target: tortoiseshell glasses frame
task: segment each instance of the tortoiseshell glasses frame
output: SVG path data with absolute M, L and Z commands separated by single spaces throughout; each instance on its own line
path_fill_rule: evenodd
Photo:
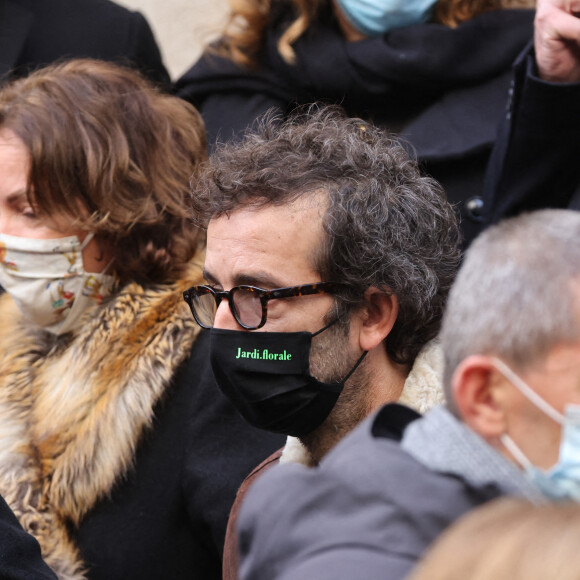
M 268 290 L 254 286 L 244 285 L 236 286 L 227 291 L 216 290 L 212 286 L 204 285 L 193 286 L 183 292 L 183 296 L 190 308 L 195 320 L 202 328 L 209 329 L 213 327 L 216 311 L 223 299 L 227 299 L 230 310 L 236 321 L 241 327 L 247 330 L 255 330 L 261 328 L 267 321 L 267 305 L 269 300 L 311 295 L 323 293 L 334 294 L 344 288 L 344 284 L 331 282 L 314 283 Z

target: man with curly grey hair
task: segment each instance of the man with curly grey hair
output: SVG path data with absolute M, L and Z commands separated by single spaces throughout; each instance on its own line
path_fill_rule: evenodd
M 274 118 L 266 121 L 258 132 L 247 136 L 241 144 L 226 144 L 214 154 L 204 178 L 194 184 L 194 208 L 208 220 L 205 276 L 209 285 L 191 287 L 184 295 L 199 325 L 211 329 L 211 364 L 221 389 L 253 425 L 290 436 L 283 451 L 270 458 L 250 476 L 241 493 L 255 476 L 274 463 L 292 461 L 313 465 L 361 421 L 384 403 L 401 400 L 421 413 L 441 401 L 440 354 L 433 340 L 437 336 L 447 294 L 459 262 L 458 228 L 455 213 L 435 180 L 421 176 L 416 163 L 390 134 L 363 121 L 346 117 L 335 107 L 305 110 L 279 126 Z M 225 553 L 225 577 L 235 577 L 235 551 L 229 547 L 229 533 Z

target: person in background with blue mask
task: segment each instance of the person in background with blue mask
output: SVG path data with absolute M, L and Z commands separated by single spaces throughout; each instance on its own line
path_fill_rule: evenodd
M 176 82 L 176 93 L 199 108 L 207 128 L 209 144 L 235 138 L 271 107 L 285 116 L 297 105 L 320 101 L 342 105 L 350 116 L 359 117 L 400 134 L 410 145 L 425 172 L 438 180 L 461 215 L 461 226 L 467 244 L 479 231 L 482 212 L 481 195 L 487 164 L 507 102 L 512 63 L 532 38 L 535 0 L 271 0 L 230 0 L 233 15 L 220 43 L 209 48 L 199 61 Z
M 265 474 L 249 492 L 240 514 L 241 580 L 354 580 L 397 580 L 406 578 L 431 543 L 460 516 L 496 498 L 511 495 L 534 503 L 580 501 L 580 245 L 580 212 L 554 209 L 527 214 L 503 222 L 484 231 L 469 248 L 449 296 L 440 336 L 445 360 L 444 383 L 446 404 L 403 426 L 401 435 L 393 418 L 402 414 L 401 405 L 388 404 L 339 443 L 315 469 L 306 470 L 296 465 L 282 465 Z M 284 501 L 278 496 L 283 485 Z

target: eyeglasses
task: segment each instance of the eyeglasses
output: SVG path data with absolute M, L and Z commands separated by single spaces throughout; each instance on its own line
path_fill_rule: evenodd
M 210 286 L 204 285 L 194 286 L 183 292 L 184 299 L 188 304 L 197 323 L 203 328 L 209 329 L 213 327 L 217 309 L 223 299 L 227 299 L 230 310 L 237 323 L 247 330 L 254 330 L 260 328 L 267 322 L 267 304 L 269 300 L 276 299 L 310 295 L 322 293 L 335 294 L 340 288 L 344 288 L 344 284 L 328 282 L 316 283 L 268 290 L 257 287 L 245 285 L 236 286 L 227 291 L 219 291 Z

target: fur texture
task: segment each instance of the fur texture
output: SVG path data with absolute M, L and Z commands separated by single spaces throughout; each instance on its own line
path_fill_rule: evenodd
M 129 284 L 110 302 L 98 310 L 89 312 L 73 337 L 55 337 L 27 323 L 8 294 L 0 297 L 0 313 L 4 328 L 0 341 L 0 491 L 25 528 L 39 540 L 44 558 L 62 580 L 78 580 L 85 578 L 84 567 L 77 548 L 67 533 L 67 526 L 78 524 L 96 502 L 106 497 L 114 485 L 131 467 L 140 438 L 151 425 L 155 406 L 166 390 L 176 369 L 189 353 L 199 329 L 180 293 L 190 285 L 200 283 L 201 278 L 197 267 L 195 275 L 175 285 L 146 289 L 136 284 Z

